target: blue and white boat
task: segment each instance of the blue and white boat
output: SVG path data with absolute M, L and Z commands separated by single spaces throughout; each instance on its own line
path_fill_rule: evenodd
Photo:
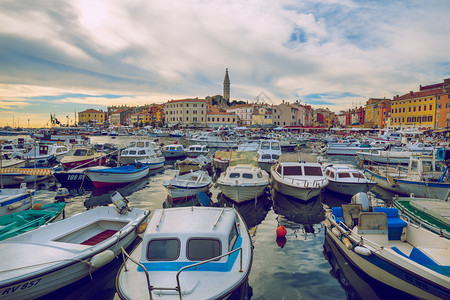
M 431 155 L 418 155 L 410 157 L 409 163 L 407 168 L 400 166 L 395 167 L 383 166 L 364 166 L 363 170 L 367 178 L 376 182 L 381 187 L 394 193 L 408 196 L 412 194 L 417 197 L 428 198 L 432 198 L 446 200 L 450 197 L 449 167 L 442 162 L 437 160 L 435 156 Z
M 153 215 L 148 225 L 142 241 L 136 249 L 129 255 L 123 251 L 128 258 L 119 270 L 116 280 L 116 288 L 119 298 L 124 299 L 223 299 L 238 293 L 245 299 L 245 294 L 248 290 L 248 277 L 252 266 L 253 250 L 252 242 L 246 225 L 242 217 L 233 207 L 178 207 L 174 208 L 156 210 Z
M 326 231 L 326 241 L 333 244 L 352 266 L 366 275 L 382 283 L 421 299 L 450 299 L 450 240 L 400 218 L 397 208 L 376 207 L 372 212 L 363 212 L 360 204 L 344 204 L 340 207 L 334 207 L 326 213 L 327 217 L 325 221 Z
M 113 185 L 130 183 L 139 180 L 148 175 L 149 171 L 149 167 L 139 163 L 135 165 L 128 165 L 117 167 L 95 167 L 89 168 L 84 171 L 85 173 L 90 179 L 96 188 L 101 188 Z
M 162 152 L 165 157 L 168 158 L 176 158 L 183 157 L 186 155 L 184 146 L 181 144 L 170 144 L 172 145 L 167 145 L 163 146 Z
M 33 203 L 33 198 L 36 190 L 28 189 L 26 183 L 22 183 L 19 188 L 4 188 L 0 189 L 0 216 L 4 216 L 9 214 L 26 210 L 32 207 Z

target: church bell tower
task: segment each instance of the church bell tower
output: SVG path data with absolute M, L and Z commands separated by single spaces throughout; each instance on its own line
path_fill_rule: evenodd
M 228 68 L 226 68 L 226 72 L 225 77 L 223 84 L 223 95 L 224 101 L 229 102 L 230 98 L 230 82 L 228 72 Z

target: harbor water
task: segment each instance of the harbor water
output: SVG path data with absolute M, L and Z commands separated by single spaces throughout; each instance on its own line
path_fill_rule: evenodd
M 323 224 L 325 217 L 325 208 L 350 202 L 350 197 L 340 195 L 325 191 L 317 198 L 307 203 L 293 199 L 273 191 L 269 191 L 255 201 L 250 201 L 236 206 L 251 230 L 254 247 L 254 258 L 249 280 L 251 299 L 385 299 L 387 295 L 394 295 L 398 298 L 407 297 L 384 285 L 370 280 L 346 263 L 344 257 L 325 240 L 325 228 Z M 131 207 L 153 210 L 171 206 L 167 199 L 167 193 L 161 182 L 171 179 L 177 172 L 173 165 L 174 161 L 167 161 L 164 169 L 154 172 L 140 181 L 113 189 L 107 189 L 87 191 L 79 190 L 70 192 L 75 196 L 68 197 L 64 216 L 68 217 L 96 206 L 111 204 L 110 194 L 116 190 L 128 199 Z M 65 287 L 40 299 L 116 299 L 115 291 L 115 278 L 121 263 L 120 258 L 80 281 Z M 56 181 L 48 180 L 43 182 L 38 182 L 35 201 L 46 203 L 53 202 L 56 192 Z M 121 136 L 114 138 L 105 136 L 93 136 L 90 143 L 112 143 L 123 148 L 138 137 Z M 319 157 L 324 165 L 335 163 L 360 166 L 354 157 L 338 157 Z M 220 205 L 230 206 L 234 203 L 222 196 L 218 188 L 211 187 L 212 200 Z M 283 224 L 287 230 L 286 239 L 276 239 L 276 228 Z M 375 187 L 373 191 L 383 200 L 391 200 L 393 195 Z M 195 203 L 184 203 L 189 206 Z

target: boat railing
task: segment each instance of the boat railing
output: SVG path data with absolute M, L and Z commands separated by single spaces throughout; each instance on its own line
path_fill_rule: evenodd
M 327 179 L 319 179 L 311 181 L 312 180 L 305 179 L 301 179 L 289 177 L 285 177 L 284 175 L 283 179 L 287 181 L 289 181 L 290 180 L 292 184 L 301 185 L 304 187 L 313 187 L 315 188 L 320 187 L 325 183 Z
M 230 255 L 238 251 L 240 252 L 240 265 L 239 272 L 243 272 L 242 264 L 243 256 L 242 252 L 243 248 L 241 247 L 238 248 L 226 253 L 198 263 L 193 264 L 183 267 L 177 272 L 176 277 L 177 285 L 175 288 L 165 287 L 155 287 L 151 285 L 150 281 L 150 277 L 148 272 L 144 265 L 134 259 L 127 253 L 123 247 L 121 249 L 124 262 L 126 257 L 134 263 L 143 269 L 146 277 L 148 291 L 149 291 L 150 300 L 152 300 L 152 291 L 155 290 L 177 291 L 179 295 L 179 299 L 181 300 L 182 298 L 181 286 L 179 278 L 180 275 L 184 270 L 208 263 Z M 124 265 L 125 271 L 128 271 L 125 263 Z

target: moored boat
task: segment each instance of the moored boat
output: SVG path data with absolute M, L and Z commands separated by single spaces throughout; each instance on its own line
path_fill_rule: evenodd
M 179 207 L 155 211 L 150 221 L 141 243 L 131 254 L 127 255 L 128 259 L 119 270 L 116 280 L 116 288 L 121 299 L 142 299 L 146 298 L 155 299 L 225 299 L 235 292 L 247 292 L 248 277 L 252 266 L 253 250 L 252 242 L 244 220 L 234 208 L 204 207 Z M 244 294 L 237 299 L 245 299 Z
M 305 201 L 307 201 L 319 195 L 323 188 L 327 186 L 329 182 L 323 174 L 322 168 L 320 164 L 316 162 L 309 162 L 299 161 L 296 156 L 289 157 L 285 156 L 281 156 L 278 162 L 271 167 L 272 185 L 278 192 Z
M 367 179 L 363 172 L 359 170 L 343 165 L 330 165 L 324 168 L 325 177 L 328 179 L 329 183 L 325 188 L 329 190 L 338 193 L 352 196 L 360 192 L 367 192 L 377 183 Z
M 40 226 L 47 224 L 56 220 L 62 215 L 65 206 L 65 202 L 57 202 L 49 204 L 43 205 L 40 203 L 35 203 L 31 209 L 25 210 L 0 217 L 0 241 L 16 236 L 37 228 Z
M 177 175 L 173 178 L 169 180 L 163 182 L 163 185 L 166 189 L 170 200 L 175 201 L 185 200 L 190 198 L 195 197 L 198 192 L 204 192 L 208 191 L 210 186 L 212 182 L 211 178 L 206 171 L 199 170 L 194 172 L 189 172 L 185 174 L 181 175 Z
M 333 207 L 326 215 L 326 240 L 333 244 L 346 257 L 347 262 L 365 274 L 380 282 L 413 296 L 424 299 L 448 299 L 450 295 L 450 283 L 448 270 L 450 263 L 450 240 L 439 236 L 427 230 L 401 219 L 396 208 L 377 207 L 371 212 L 363 212 L 360 204 L 347 204 L 340 207 Z
M 0 216 L 4 216 L 13 213 L 21 211 L 26 210 L 32 207 L 33 203 L 33 199 L 35 192 L 35 190 L 27 188 L 26 183 L 21 183 L 19 188 L 4 188 L 0 189 Z
M 172 145 L 167 145 L 163 146 L 162 152 L 165 157 L 168 158 L 175 158 L 184 157 L 185 155 L 185 149 L 183 145 L 179 144 L 170 144 Z
M 139 163 L 133 165 L 127 165 L 116 167 L 95 167 L 89 168 L 84 171 L 87 176 L 89 177 L 93 184 L 97 188 L 102 188 L 108 186 L 120 184 L 130 183 L 139 180 L 148 175 L 149 171 L 149 167 Z
M 103 165 L 106 163 L 106 154 L 102 152 L 97 152 L 90 148 L 86 147 L 75 147 L 70 150 L 60 161 L 63 166 L 67 169 L 70 169 L 78 167 L 85 167 Z
M 0 256 L 9 258 L 2 261 L 2 271 L 0 275 L 0 293 L 3 299 L 30 299 L 42 296 L 76 281 L 90 274 L 111 261 L 120 253 L 122 247 L 125 248 L 132 243 L 138 235 L 137 229 L 148 217 L 149 211 L 135 208 L 128 209 L 124 206 L 119 209 L 104 206 L 92 209 L 57 222 L 42 226 L 34 230 L 0 242 Z

